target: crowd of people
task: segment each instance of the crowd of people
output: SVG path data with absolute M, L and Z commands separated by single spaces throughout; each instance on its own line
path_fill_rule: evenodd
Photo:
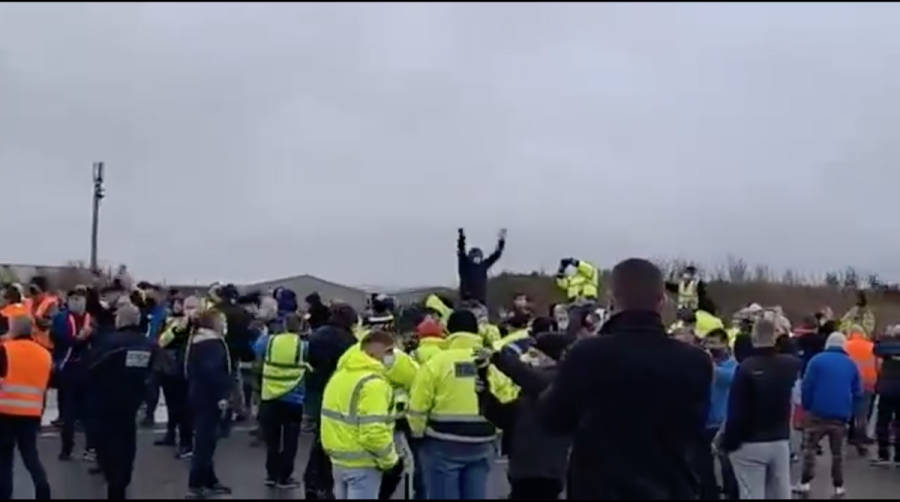
M 167 413 L 166 431 L 155 443 L 190 461 L 187 498 L 206 499 L 232 493 L 215 473 L 215 448 L 237 420 L 257 420 L 256 436 L 266 445 L 265 465 L 259 466 L 261 482 L 275 490 L 304 489 L 306 499 L 391 499 L 398 489 L 415 499 L 486 499 L 488 477 L 497 455 L 507 456 L 511 499 L 648 499 L 791 498 L 791 461 L 802 462 L 801 480 L 792 491 L 808 496 L 822 442 L 827 438 L 835 497 L 845 495 L 842 459 L 846 442 L 863 454 L 876 443 L 873 465 L 900 465 L 897 426 L 900 410 L 900 327 L 879 332 L 865 296 L 840 320 L 826 309 L 792 327 L 781 309 L 750 305 L 725 323 L 693 267 L 677 280 L 666 282 L 659 268 L 643 259 L 624 260 L 611 271 L 607 298 L 601 300 L 597 268 L 583 259 L 561 259 L 556 281 L 564 301 L 538 316 L 527 295 L 517 295 L 503 317 L 492 316 L 487 304 L 487 273 L 504 249 L 506 231 L 501 231 L 497 250 L 486 259 L 478 248 L 467 250 L 462 228 L 458 244 L 460 295 L 456 301 L 430 294 L 414 313 L 410 330 L 400 328 L 398 308 L 391 297 L 376 293 L 362 313 L 343 301 L 310 294 L 301 306 L 294 291 L 243 292 L 231 284 L 213 284 L 204 295 L 188 295 L 147 283 L 75 287 L 62 298 L 51 294 L 45 277 L 3 287 L 0 318 L 0 498 L 12 498 L 13 451 L 18 448 L 35 485 L 35 498 L 48 499 L 52 493 L 35 444 L 49 387 L 57 388 L 61 462 L 72 459 L 79 430 L 84 430 L 83 459 L 97 462 L 91 472 L 105 476 L 109 498 L 125 499 L 135 458 L 137 424 L 151 425 L 161 390 Z M 312 431 L 312 446 L 300 481 L 294 473 L 302 430 Z M 661 314 L 671 292 L 678 308 L 677 322 L 665 327 Z M 875 440 L 868 436 L 868 420 L 876 407 Z

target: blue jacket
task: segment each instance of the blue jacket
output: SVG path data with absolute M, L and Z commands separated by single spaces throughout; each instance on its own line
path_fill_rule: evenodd
M 730 389 L 737 367 L 737 361 L 732 357 L 715 364 L 715 373 L 711 389 L 710 402 L 710 409 L 706 424 L 707 429 L 719 428 L 725 421 Z
M 154 342 L 157 341 L 165 326 L 167 317 L 167 308 L 163 305 L 157 305 L 148 313 L 148 321 L 147 338 Z
M 842 348 L 832 347 L 816 355 L 809 361 L 802 382 L 802 403 L 804 410 L 820 418 L 835 420 L 848 420 L 853 416 L 854 404 L 862 395 L 861 383 L 858 368 Z

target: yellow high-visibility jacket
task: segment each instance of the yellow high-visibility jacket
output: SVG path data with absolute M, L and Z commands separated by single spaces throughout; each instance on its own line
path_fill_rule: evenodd
M 490 347 L 494 345 L 501 340 L 502 336 L 499 327 L 492 324 L 488 323 L 479 325 L 479 334 L 484 338 L 485 346 Z
M 716 329 L 724 329 L 724 324 L 721 319 L 703 310 L 697 310 L 695 313 L 696 324 L 695 328 L 695 332 L 699 338 L 703 338 L 710 332 Z
M 589 298 L 594 299 L 598 297 L 599 277 L 598 269 L 585 260 L 578 260 L 576 267 L 576 274 L 570 277 L 564 276 L 558 276 L 556 280 L 557 286 L 564 291 L 569 301 L 574 301 L 581 298 Z
M 437 353 L 443 351 L 446 344 L 445 339 L 436 337 L 419 338 L 418 347 L 412 352 L 415 359 L 420 365 L 424 364 Z
M 440 314 L 442 324 L 446 327 L 449 317 L 452 313 L 452 309 L 445 304 L 443 302 L 436 294 L 430 294 L 426 299 L 425 306 L 434 310 Z
M 462 332 L 450 335 L 447 340 L 447 348 L 431 357 L 420 369 L 412 386 L 408 416 L 408 420 L 412 434 L 416 437 L 425 436 L 442 440 L 471 443 L 492 441 L 496 436 L 496 428 L 480 414 L 475 385 L 478 370 L 474 360 L 474 351 L 483 347 L 483 339 L 480 335 Z M 518 393 L 513 387 L 511 380 L 490 364 L 488 368 L 488 387 L 501 403 L 508 403 L 515 399 Z
M 410 355 L 395 347 L 394 352 L 395 358 L 394 363 L 388 368 L 384 368 L 384 375 L 393 388 L 391 409 L 393 418 L 404 418 L 408 407 L 408 394 L 419 368 L 419 364 Z M 359 343 L 346 350 L 338 362 L 338 367 L 349 358 L 363 351 Z
M 530 335 L 528 329 L 521 329 L 510 333 L 493 344 L 494 350 L 500 350 L 510 344 L 521 340 L 529 338 Z
M 323 397 L 321 415 L 321 436 L 323 448 L 334 464 L 350 468 L 361 467 L 375 467 L 385 471 L 396 464 L 398 457 L 394 444 L 394 420 L 391 413 L 392 399 L 392 388 L 385 375 L 384 365 L 361 350 L 350 351 L 339 362 L 338 367 L 326 386 Z

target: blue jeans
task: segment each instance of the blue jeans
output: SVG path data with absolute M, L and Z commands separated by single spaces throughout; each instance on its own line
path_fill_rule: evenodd
M 437 500 L 477 500 L 486 498 L 486 484 L 495 452 L 493 443 L 462 443 L 432 439 L 425 439 L 423 446 L 423 452 L 428 459 L 424 462 L 426 490 L 428 499 Z
M 334 495 L 336 500 L 374 500 L 378 498 L 382 477 L 382 472 L 377 469 L 372 467 L 364 468 L 349 468 L 336 465 L 333 465 L 334 488 Z

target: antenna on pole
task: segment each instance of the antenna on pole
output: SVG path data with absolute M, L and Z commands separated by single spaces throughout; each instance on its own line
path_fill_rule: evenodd
M 93 165 L 93 209 L 92 224 L 91 247 L 91 271 L 98 274 L 99 270 L 97 260 L 98 227 L 99 217 L 99 211 L 100 201 L 105 195 L 103 186 L 104 176 L 104 166 L 103 162 L 95 162 Z

